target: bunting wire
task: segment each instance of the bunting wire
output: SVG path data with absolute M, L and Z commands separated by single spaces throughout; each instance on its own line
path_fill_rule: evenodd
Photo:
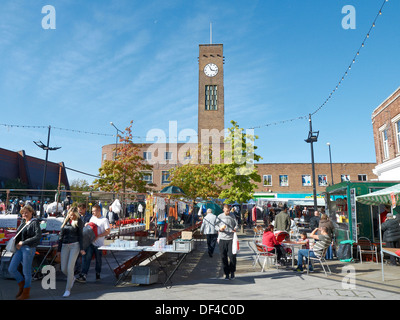
M 311 114 L 297 117 L 285 120 L 277 121 L 249 128 L 250 129 L 257 129 L 270 126 L 283 124 L 299 120 L 308 119 L 310 115 L 312 116 L 319 112 L 329 101 L 339 88 L 344 80 L 348 75 L 353 65 L 356 61 L 360 54 L 360 51 L 364 48 L 367 41 L 370 37 L 372 31 L 375 26 L 378 19 L 382 14 L 384 6 L 390 0 L 384 0 L 372 24 L 352 60 L 350 64 L 335 87 L 330 93 L 323 103 L 313 112 Z M 58 130 L 68 131 L 77 133 L 95 135 L 112 137 L 116 137 L 116 135 L 110 134 L 100 133 L 85 131 L 55 127 L 51 127 Z M 0 124 L 0 126 L 4 126 L 10 128 L 14 127 L 23 128 L 49 128 L 46 126 L 38 126 L 22 125 L 4 124 Z M 134 136 L 134 138 L 141 139 L 147 139 L 147 137 L 141 136 Z M 186 137 L 198 137 L 197 133 L 196 135 Z
M 356 53 L 353 58 L 350 64 L 346 69 L 340 80 L 337 84 L 335 88 L 331 91 L 329 95 L 325 100 L 315 111 L 310 114 L 312 116 L 321 110 L 329 101 L 339 88 L 342 83 L 348 75 L 353 65 L 356 61 L 360 54 L 360 52 L 365 46 L 366 42 L 370 37 L 372 31 L 375 27 L 378 19 L 382 14 L 384 6 L 390 0 L 384 0 L 372 24 L 362 42 Z M 309 119 L 309 114 L 304 116 L 300 116 L 296 118 L 274 122 L 257 126 L 250 129 L 252 129 L 264 127 L 291 122 L 296 120 Z

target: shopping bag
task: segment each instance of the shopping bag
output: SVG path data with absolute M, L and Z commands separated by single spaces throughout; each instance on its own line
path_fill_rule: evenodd
M 16 251 L 16 239 L 17 237 L 29 223 L 28 221 L 18 232 L 18 233 L 7 242 L 6 249 L 8 252 L 15 253 Z
M 6 249 L 7 251 L 13 253 L 16 251 L 15 237 L 13 237 L 7 242 Z
M 238 251 L 239 253 L 239 243 L 238 238 L 236 232 L 234 232 L 232 246 L 232 254 L 237 254 Z

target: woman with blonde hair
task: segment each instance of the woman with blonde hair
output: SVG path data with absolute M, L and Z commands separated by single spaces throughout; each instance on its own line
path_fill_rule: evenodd
M 83 224 L 77 207 L 73 207 L 68 210 L 67 215 L 61 227 L 57 256 L 61 258 L 61 270 L 67 277 L 66 289 L 63 297 L 68 297 L 69 295 L 75 280 L 74 273 L 74 269 L 77 258 L 79 254 L 85 255 L 85 251 L 83 249 Z
M 17 300 L 24 300 L 29 298 L 32 278 L 32 263 L 35 255 L 36 249 L 40 242 L 41 236 L 41 232 L 39 220 L 35 219 L 35 211 L 31 206 L 25 205 L 20 211 L 23 221 L 17 229 L 15 241 L 16 245 L 16 251 L 11 260 L 8 271 L 14 276 L 17 281 L 19 288 L 19 290 L 16 296 Z M 22 265 L 23 275 L 18 270 L 18 268 L 21 263 Z

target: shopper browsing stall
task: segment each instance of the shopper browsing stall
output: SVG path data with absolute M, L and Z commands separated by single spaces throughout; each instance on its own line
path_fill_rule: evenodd
M 98 234 L 96 239 L 89 246 L 86 250 L 86 254 L 84 258 L 81 275 L 76 279 L 78 282 L 85 283 L 86 281 L 87 274 L 89 270 L 91 261 L 93 255 L 95 255 L 96 264 L 95 267 L 96 276 L 96 280 L 100 280 L 100 276 L 102 264 L 102 260 L 101 253 L 98 248 L 104 245 L 104 241 L 106 236 L 110 234 L 110 225 L 107 218 L 101 216 L 101 210 L 100 206 L 96 204 L 92 208 L 92 217 L 89 221 L 97 225 L 97 230 Z

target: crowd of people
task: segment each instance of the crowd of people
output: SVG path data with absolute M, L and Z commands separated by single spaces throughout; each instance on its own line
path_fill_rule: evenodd
M 67 279 L 65 290 L 63 297 L 69 297 L 75 281 L 85 284 L 93 255 L 95 259 L 95 274 L 96 280 L 100 280 L 102 265 L 102 255 L 98 248 L 104 245 L 105 238 L 111 231 L 110 219 L 112 211 L 112 206 L 105 215 L 100 205 L 96 204 L 91 207 L 91 213 L 87 211 L 85 202 L 72 206 L 68 205 L 66 214 L 60 230 L 57 256 L 60 260 L 62 272 L 66 275 Z M 36 217 L 36 210 L 29 204 L 24 204 L 20 209 L 22 222 L 17 229 L 15 238 L 16 250 L 11 260 L 8 271 L 16 280 L 18 285 L 17 300 L 24 300 L 29 298 L 32 279 L 32 263 L 42 235 L 40 219 Z M 224 205 L 222 214 L 215 215 L 211 209 L 207 209 L 206 215 L 202 218 L 200 232 L 206 235 L 208 254 L 212 259 L 217 242 L 219 247 L 223 271 L 226 280 L 234 279 L 236 270 L 237 234 L 239 224 L 237 211 L 233 209 L 228 205 Z M 319 257 L 324 253 L 330 254 L 335 227 L 326 214 L 315 210 L 313 216 L 309 218 L 311 233 L 301 232 L 299 241 L 303 247 L 298 251 L 296 272 L 303 272 L 303 264 L 307 265 L 307 257 Z M 276 232 L 284 231 L 288 233 L 294 228 L 293 219 L 288 212 L 287 206 L 283 206 L 278 214 L 274 215 L 272 219 L 267 221 L 262 238 L 262 244 L 266 246 L 270 252 L 277 254 L 277 263 L 281 265 L 285 259 L 287 251 L 277 239 Z M 388 246 L 399 248 L 400 236 L 400 223 L 391 213 L 386 213 L 382 223 L 382 230 Z M 85 228 L 94 226 L 96 227 L 96 237 L 88 246 L 84 246 Z M 395 257 L 391 263 L 396 264 Z M 310 261 L 310 271 L 312 271 L 312 265 Z M 22 272 L 18 266 L 22 265 Z
M 102 215 L 101 207 L 97 204 L 93 205 L 91 209 L 91 213 L 87 211 L 86 203 L 80 203 L 76 206 L 71 206 L 68 210 L 60 229 L 57 256 L 60 260 L 61 266 L 61 270 L 67 277 L 67 281 L 65 291 L 63 297 L 69 297 L 75 281 L 85 283 L 93 255 L 95 258 L 95 266 L 96 280 L 100 280 L 100 275 L 102 267 L 102 256 L 98 248 L 104 244 L 105 237 L 110 233 L 111 229 L 110 224 L 108 219 Z M 32 265 L 37 246 L 39 245 L 42 234 L 42 230 L 40 226 L 40 219 L 36 217 L 36 212 L 31 205 L 26 204 L 19 210 L 22 217 L 22 222 L 17 229 L 15 238 L 16 250 L 11 260 L 8 270 L 11 275 L 16 279 L 18 286 L 17 300 L 24 300 L 29 298 L 32 279 Z M 88 246 L 84 247 L 85 228 L 93 226 L 95 224 L 96 234 L 94 241 L 90 242 Z M 22 264 L 22 274 L 18 267 Z
M 217 242 L 219 246 L 225 280 L 234 279 L 236 268 L 236 255 L 233 248 L 236 244 L 234 238 L 240 220 L 237 209 L 224 204 L 223 211 L 219 216 L 215 215 L 211 209 L 208 209 L 206 214 L 202 220 L 200 232 L 206 236 L 207 242 L 207 253 L 212 258 Z M 299 232 L 299 241 L 303 244 L 298 254 L 298 263 L 296 271 L 303 271 L 303 257 L 306 261 L 310 250 L 310 257 L 320 255 L 324 249 L 331 248 L 334 231 L 334 226 L 326 214 L 320 215 L 320 211 L 315 211 L 313 216 L 307 218 L 312 229 L 311 233 L 308 237 L 307 232 Z M 276 232 L 283 231 L 289 233 L 291 229 L 296 228 L 293 217 L 297 217 L 294 210 L 290 214 L 287 206 L 285 205 L 278 209 L 271 207 L 266 210 L 269 215 L 263 215 L 265 228 L 262 239 L 262 244 L 266 246 L 270 252 L 277 254 L 277 264 L 281 266 L 286 258 L 286 250 L 277 239 Z M 242 214 L 243 221 L 249 222 L 248 216 Z M 300 217 L 309 213 L 304 210 L 301 210 Z M 313 246 L 311 249 L 309 238 L 313 239 Z M 257 220 L 253 216 L 250 220 Z

